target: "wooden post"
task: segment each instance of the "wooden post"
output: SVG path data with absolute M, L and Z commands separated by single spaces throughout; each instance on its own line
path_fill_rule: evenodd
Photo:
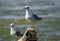
M 34 29 L 30 27 L 28 27 L 23 35 L 18 41 L 37 41 L 37 34 L 35 30 L 36 29 Z

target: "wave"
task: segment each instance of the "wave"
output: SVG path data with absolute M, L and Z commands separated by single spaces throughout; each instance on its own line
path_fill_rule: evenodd
M 42 9 L 46 9 L 58 7 L 59 6 L 32 6 L 29 8 L 36 10 Z M 4 10 L 23 10 L 24 5 L 23 7 L 6 7 L 2 9 Z

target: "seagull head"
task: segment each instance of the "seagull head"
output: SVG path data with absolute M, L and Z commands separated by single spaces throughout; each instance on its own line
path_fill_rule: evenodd
M 29 10 L 30 9 L 29 6 L 26 6 L 22 9 Z
M 12 23 L 11 22 L 10 27 L 14 27 L 14 23 Z

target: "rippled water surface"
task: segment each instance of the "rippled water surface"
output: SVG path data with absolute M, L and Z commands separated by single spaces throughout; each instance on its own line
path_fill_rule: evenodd
M 24 6 L 26 5 L 30 6 L 31 9 L 33 13 L 34 13 L 43 18 L 42 20 L 36 23 L 35 24 L 35 28 L 37 32 L 38 36 L 38 41 L 60 41 L 60 0 L 0 0 L 0 22 L 8 22 L 6 21 L 10 22 L 12 20 L 14 22 L 21 20 L 25 20 L 24 15 L 25 17 L 25 11 L 23 9 Z M 9 25 L 5 26 L 0 26 L 1 29 L 0 30 L 1 34 L 0 32 L 0 41 L 12 41 L 15 39 L 11 39 L 13 38 L 9 35 L 10 27 L 9 29 Z M 15 27 L 15 28 L 23 32 L 25 31 L 26 27 L 31 26 L 30 24 L 17 24 Z M 39 22 L 40 22 L 40 23 L 39 24 Z M 19 28 L 20 29 L 18 29 L 18 28 Z M 24 28 L 24 29 L 23 30 L 23 28 Z M 4 30 L 6 31 L 3 31 Z M 8 38 L 7 39 L 7 37 L 8 37 Z

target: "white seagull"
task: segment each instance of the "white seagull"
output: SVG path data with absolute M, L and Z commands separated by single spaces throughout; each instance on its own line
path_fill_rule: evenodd
M 34 26 L 34 22 L 38 21 L 36 20 L 41 20 L 42 18 L 37 16 L 37 15 L 32 13 L 29 6 L 24 6 L 26 7 L 22 8 L 26 10 L 26 14 L 25 17 L 27 21 L 32 23 L 32 26 Z
M 14 27 L 14 23 L 11 23 L 10 26 L 10 33 L 12 36 L 16 36 L 15 35 L 19 37 L 22 36 L 21 32 L 15 30 Z

